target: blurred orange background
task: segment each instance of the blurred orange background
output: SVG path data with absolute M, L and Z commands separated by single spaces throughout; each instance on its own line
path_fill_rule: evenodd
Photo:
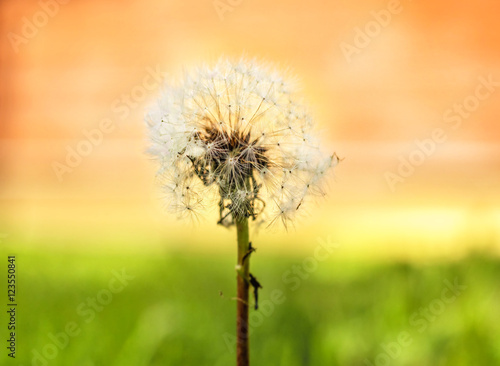
M 261 232 L 254 240 L 268 251 L 309 250 L 317 238 L 330 237 L 341 245 L 340 256 L 373 259 L 408 258 L 418 260 L 459 257 L 471 250 L 486 250 L 500 254 L 500 42 L 499 3 L 495 1 L 460 2 L 452 1 L 370 1 L 358 2 L 230 0 L 182 1 L 19 1 L 1 2 L 1 26 L 0 229 L 7 241 L 20 246 L 59 246 L 71 248 L 128 248 L 132 250 L 174 248 L 190 250 L 231 250 L 234 233 L 215 225 L 215 215 L 209 213 L 196 225 L 181 223 L 164 211 L 160 188 L 154 183 L 156 164 L 145 153 L 147 141 L 143 117 L 148 105 L 159 95 L 159 77 L 176 78 L 189 66 L 217 60 L 220 55 L 257 57 L 289 68 L 299 77 L 305 99 L 310 103 L 327 146 L 344 159 L 336 170 L 326 201 L 309 207 L 309 214 L 288 232 Z M 91 148 L 72 168 L 66 163 L 68 149 Z M 100 142 L 88 146 L 86 133 L 102 127 L 102 123 L 108 124 Z M 438 133 L 439 142 L 429 140 Z

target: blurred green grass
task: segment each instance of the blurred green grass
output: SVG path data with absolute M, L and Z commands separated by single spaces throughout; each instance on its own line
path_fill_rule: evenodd
M 423 264 L 393 263 L 356 263 L 329 259 L 323 262 L 303 280 L 283 281 L 284 274 L 291 278 L 292 266 L 302 264 L 303 257 L 271 257 L 260 251 L 252 257 L 252 271 L 262 283 L 260 315 L 252 314 L 251 355 L 253 365 L 454 365 L 500 365 L 500 260 L 481 255 L 473 255 L 458 262 Z M 18 277 L 18 349 L 16 365 L 61 365 L 87 366 L 96 365 L 233 365 L 235 357 L 232 345 L 235 319 L 234 256 L 219 254 L 197 254 L 185 252 L 150 253 L 146 252 L 124 253 L 71 252 L 62 250 L 32 251 L 17 253 Z M 105 295 L 115 271 L 123 271 L 134 278 L 109 300 Z M 444 294 L 445 280 L 467 287 L 453 300 L 451 291 Z M 276 290 L 282 291 L 285 302 L 269 307 L 271 295 Z M 76 323 L 80 334 L 73 336 L 60 335 L 71 321 Z M 95 311 L 86 301 L 100 294 L 102 302 Z M 39 352 L 45 360 L 33 362 L 34 352 Z M 408 343 L 396 345 L 402 334 Z

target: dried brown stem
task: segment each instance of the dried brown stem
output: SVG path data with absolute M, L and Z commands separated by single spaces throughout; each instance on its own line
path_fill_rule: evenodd
M 249 250 L 249 238 L 248 217 L 236 219 L 238 247 L 237 264 L 241 266 L 238 270 L 237 279 L 237 352 L 237 366 L 249 366 L 249 332 L 248 325 L 249 303 L 249 268 L 250 256 L 246 256 Z

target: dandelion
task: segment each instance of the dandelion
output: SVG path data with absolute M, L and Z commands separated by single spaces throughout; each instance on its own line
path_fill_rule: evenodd
M 249 272 L 249 254 L 253 251 L 249 242 L 248 221 L 267 226 L 279 223 L 287 227 L 303 208 L 306 200 L 311 197 L 324 195 L 324 177 L 339 161 L 337 155 L 323 155 L 313 129 L 313 121 L 307 109 L 294 92 L 294 86 L 272 67 L 244 59 L 234 62 L 222 58 L 213 66 L 204 66 L 186 75 L 179 85 L 167 87 L 159 101 L 146 117 L 151 141 L 150 153 L 158 159 L 160 166 L 158 175 L 161 179 L 170 208 L 181 217 L 197 217 L 203 209 L 211 204 L 218 205 L 219 217 L 218 224 L 228 227 L 236 225 L 238 238 L 237 333 L 237 353 L 238 365 L 248 365 L 248 295 L 250 285 L 257 289 L 260 285 Z

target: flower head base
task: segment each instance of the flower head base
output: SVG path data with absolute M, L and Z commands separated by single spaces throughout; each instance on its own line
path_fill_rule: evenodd
M 286 225 L 294 216 L 308 196 L 323 194 L 321 187 L 323 178 L 331 167 L 339 163 L 336 155 L 324 156 L 320 151 L 312 130 L 312 120 L 305 108 L 292 92 L 292 87 L 275 71 L 251 61 L 232 62 L 222 59 L 213 67 L 206 66 L 185 77 L 180 86 L 166 88 L 164 95 L 147 117 L 152 145 L 150 152 L 158 158 L 161 166 L 159 174 L 163 179 L 166 192 L 169 197 L 170 207 L 183 216 L 197 213 L 210 200 L 218 202 L 220 215 L 219 224 L 231 226 L 235 220 L 247 217 L 271 223 L 279 219 Z

